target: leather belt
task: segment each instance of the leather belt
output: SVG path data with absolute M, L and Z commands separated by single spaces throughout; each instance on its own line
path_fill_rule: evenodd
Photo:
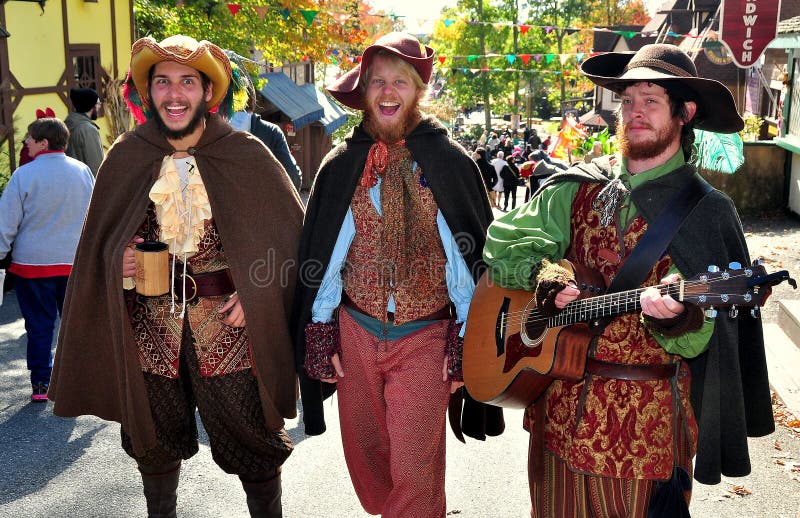
M 586 373 L 606 378 L 627 380 L 632 381 L 645 381 L 665 379 L 669 379 L 676 375 L 680 366 L 680 362 L 664 364 L 624 364 L 600 361 L 592 358 L 587 358 L 586 365 Z
M 186 273 L 185 278 L 186 296 L 184 301 L 188 302 L 198 297 L 227 295 L 236 291 L 231 277 L 229 267 L 225 269 L 213 272 L 194 274 Z M 174 289 L 177 298 L 183 299 L 180 295 L 183 291 L 184 281 L 183 282 L 184 275 L 180 274 L 175 276 Z
M 440 309 L 431 313 L 414 320 L 415 321 L 444 320 L 452 318 L 451 305 L 448 304 Z M 342 297 L 342 305 L 366 315 L 371 315 L 359 307 L 347 294 L 343 292 Z M 387 322 L 393 323 L 395 314 L 394 312 L 387 312 Z

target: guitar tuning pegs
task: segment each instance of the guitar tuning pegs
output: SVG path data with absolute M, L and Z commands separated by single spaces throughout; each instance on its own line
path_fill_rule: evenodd
M 732 270 L 738 270 L 742 268 L 742 267 L 741 263 L 735 261 L 729 263 L 728 268 Z
M 711 319 L 716 318 L 717 314 L 717 310 L 712 307 L 710 307 L 704 311 L 705 317 Z
M 729 318 L 734 319 L 738 317 L 739 310 L 738 309 L 734 304 L 730 309 L 729 312 Z
M 751 309 L 750 313 L 753 318 L 759 319 L 761 314 L 760 309 L 760 307 L 756 306 Z
M 720 271 L 719 267 L 715 265 L 709 265 L 708 268 L 708 272 L 715 273 Z

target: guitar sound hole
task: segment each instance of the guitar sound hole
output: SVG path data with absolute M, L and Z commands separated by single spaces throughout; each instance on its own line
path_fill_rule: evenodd
M 536 341 L 542 336 L 546 329 L 547 320 L 543 318 L 538 314 L 529 314 L 526 317 L 524 327 L 525 333 L 529 340 Z

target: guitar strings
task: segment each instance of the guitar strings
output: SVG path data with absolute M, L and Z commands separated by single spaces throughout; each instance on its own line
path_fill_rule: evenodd
M 506 313 L 503 320 L 503 324 L 515 326 L 527 322 L 534 325 L 539 325 L 545 323 L 552 318 L 561 318 L 571 316 L 578 313 L 585 313 L 605 305 L 604 301 L 616 298 L 621 299 L 614 305 L 626 304 L 639 304 L 641 293 L 651 287 L 657 288 L 661 294 L 678 294 L 681 282 L 677 281 L 673 283 L 606 294 L 588 298 L 574 300 L 569 303 L 557 314 L 551 317 L 545 317 L 537 307 L 530 311 L 523 310 Z M 696 280 L 683 281 L 684 291 L 689 288 L 707 286 L 720 282 L 729 282 L 734 279 L 749 276 L 745 273 L 731 275 L 726 278 L 718 277 L 704 281 Z M 588 304 L 588 308 L 577 309 L 578 306 L 584 306 Z M 527 313 L 528 318 L 524 317 Z

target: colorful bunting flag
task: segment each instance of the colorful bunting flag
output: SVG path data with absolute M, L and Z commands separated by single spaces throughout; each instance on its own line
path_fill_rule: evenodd
M 239 4 L 234 4 L 228 3 L 227 6 L 232 15 L 235 16 L 242 6 Z
M 301 9 L 300 12 L 301 14 L 304 18 L 308 26 L 311 26 L 316 16 L 319 11 L 317 10 L 307 10 Z
M 269 9 L 269 7 L 265 6 L 253 6 L 253 8 L 262 23 L 264 19 L 266 14 Z

